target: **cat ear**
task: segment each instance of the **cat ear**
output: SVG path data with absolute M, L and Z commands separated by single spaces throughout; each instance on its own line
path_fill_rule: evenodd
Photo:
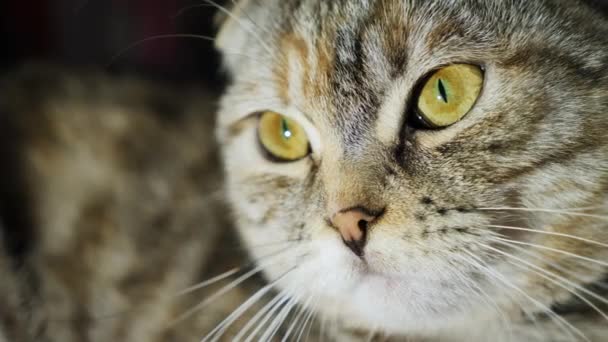
M 213 28 L 216 30 L 220 30 L 223 25 L 227 20 L 229 17 L 227 13 L 228 12 L 232 12 L 237 2 L 236 1 L 232 1 L 229 5 L 222 5 L 220 10 L 219 7 L 213 17 Z
M 235 18 L 239 18 L 247 6 L 248 0 L 240 0 L 231 2 L 234 4 L 231 8 L 224 7 L 224 9 L 218 11 L 214 19 L 215 23 L 219 29 L 215 39 L 215 47 L 222 53 L 224 62 L 229 69 L 236 65 L 236 56 L 246 41 L 247 37 L 246 33 L 242 28 L 242 24 Z

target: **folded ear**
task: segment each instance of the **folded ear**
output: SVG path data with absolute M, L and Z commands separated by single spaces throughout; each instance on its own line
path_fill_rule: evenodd
M 237 56 L 247 39 L 247 32 L 243 26 L 250 19 L 243 14 L 250 0 L 240 0 L 230 2 L 233 4 L 232 8 L 227 7 L 223 7 L 219 9 L 214 20 L 219 29 L 215 39 L 215 47 L 222 53 L 224 62 L 230 68 L 236 64 Z
M 234 6 L 239 2 L 236 1 L 231 1 L 225 5 L 217 5 L 217 10 L 213 18 L 213 25 L 214 29 L 219 30 L 223 25 L 229 16 L 228 17 L 228 12 L 232 11 Z

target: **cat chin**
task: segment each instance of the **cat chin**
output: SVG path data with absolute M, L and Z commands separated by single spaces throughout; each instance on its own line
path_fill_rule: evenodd
M 312 298 L 313 306 L 320 316 L 332 321 L 337 320 L 347 328 L 382 331 L 392 335 L 421 335 L 425 336 L 456 325 L 461 326 L 467 322 L 461 322 L 463 317 L 471 318 L 471 309 L 466 303 L 471 299 L 459 294 L 460 289 L 446 288 L 444 282 L 452 280 L 433 269 L 425 269 L 398 274 L 394 272 L 383 272 L 381 262 L 375 263 L 373 253 L 369 255 L 367 261 L 362 261 L 343 246 L 339 239 L 326 239 L 315 243 L 307 261 L 298 265 L 297 269 L 288 276 L 278 285 L 284 290 L 292 290 L 299 298 L 301 304 Z M 271 271 L 267 274 L 271 279 L 280 275 L 285 269 Z
M 432 293 L 440 291 L 439 287 L 432 284 L 417 284 L 408 289 L 402 285 L 403 279 L 377 274 L 366 274 L 361 277 L 360 283 L 354 286 L 352 291 L 341 298 L 335 299 L 319 309 L 330 317 L 335 316 L 346 326 L 354 329 L 377 330 L 393 335 L 413 335 L 428 336 L 456 325 L 462 325 L 461 318 L 465 316 L 445 303 L 445 298 L 438 297 L 435 303 L 419 299 L 433 297 Z M 459 303 L 452 303 L 456 307 Z

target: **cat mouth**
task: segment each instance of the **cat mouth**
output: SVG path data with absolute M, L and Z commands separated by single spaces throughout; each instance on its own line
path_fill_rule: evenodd
M 363 280 L 369 280 L 373 281 L 380 280 L 390 287 L 392 287 L 407 282 L 407 278 L 404 274 L 388 272 L 389 267 L 382 262 L 383 257 L 374 252 L 370 252 L 355 260 L 355 265 L 356 271 Z
M 362 274 L 363 277 L 369 280 L 374 281 L 381 281 L 386 288 L 395 288 L 402 285 L 407 282 L 405 278 L 374 270 L 368 267 Z

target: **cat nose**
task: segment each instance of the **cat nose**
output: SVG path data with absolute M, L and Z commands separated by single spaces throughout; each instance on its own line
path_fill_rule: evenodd
M 363 249 L 365 245 L 368 225 L 377 218 L 378 215 L 364 208 L 355 207 L 341 210 L 335 213 L 330 219 L 332 226 L 338 230 L 342 237 L 342 239 L 346 246 L 357 256 L 362 257 L 363 255 Z

